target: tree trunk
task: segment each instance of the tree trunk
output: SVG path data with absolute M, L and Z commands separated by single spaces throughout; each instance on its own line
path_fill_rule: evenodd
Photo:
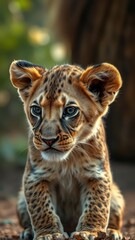
M 121 73 L 123 80 L 123 87 L 116 102 L 112 105 L 106 121 L 107 137 L 112 157 L 122 160 L 133 159 L 135 158 L 135 126 L 134 128 L 135 118 L 134 96 L 135 88 L 135 11 L 135 0 L 122 0 L 124 1 L 116 0 L 104 0 L 100 1 L 96 0 L 65 0 L 67 1 L 59 0 L 59 5 L 57 13 L 57 28 L 60 34 L 64 39 L 68 49 L 71 51 L 71 60 L 73 64 L 78 64 L 84 67 L 93 64 L 103 62 L 109 62 L 115 65 Z

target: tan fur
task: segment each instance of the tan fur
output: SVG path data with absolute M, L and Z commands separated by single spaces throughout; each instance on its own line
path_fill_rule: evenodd
M 100 232 L 104 232 L 116 239 L 122 239 L 121 230 L 124 206 L 124 200 L 118 188 L 113 182 L 109 163 L 109 159 L 102 117 L 106 114 L 109 105 L 115 98 L 122 84 L 121 78 L 117 69 L 110 64 L 106 63 L 89 67 L 85 70 L 77 66 L 69 65 L 56 66 L 49 70 L 43 68 L 21 60 L 12 62 L 10 69 L 10 77 L 13 84 L 18 90 L 21 98 L 24 103 L 24 108 L 30 128 L 29 135 L 29 144 L 28 157 L 23 178 L 22 189 L 19 196 L 18 207 L 18 213 L 21 225 L 26 229 L 22 234 L 21 239 L 29 239 L 33 236 L 35 240 L 60 239 L 64 239 L 69 236 L 64 232 L 72 233 L 71 236 L 77 239 L 94 239 Z

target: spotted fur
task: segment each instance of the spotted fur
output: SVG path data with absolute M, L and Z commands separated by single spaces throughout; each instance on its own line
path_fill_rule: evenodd
M 71 233 L 71 236 L 77 239 L 94 239 L 101 232 L 105 232 L 115 239 L 122 239 L 121 230 L 124 206 L 124 200 L 118 188 L 113 182 L 109 163 L 109 159 L 102 117 L 105 115 L 111 102 L 113 102 L 122 84 L 122 80 L 118 71 L 112 64 L 104 63 L 89 67 L 85 70 L 77 66 L 71 65 L 66 65 L 56 66 L 48 70 L 40 66 L 25 61 L 19 60 L 12 63 L 10 69 L 10 76 L 12 84 L 17 88 L 20 96 L 24 104 L 24 109 L 29 125 L 29 136 L 28 157 L 23 178 L 22 189 L 19 196 L 18 207 L 18 214 L 21 225 L 25 228 L 20 238 L 39 240 L 64 239 L 68 237 L 66 232 Z

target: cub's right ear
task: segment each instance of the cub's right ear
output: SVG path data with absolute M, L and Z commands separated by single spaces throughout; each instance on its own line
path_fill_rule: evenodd
M 28 95 L 30 87 L 33 85 L 33 81 L 34 82 L 42 77 L 43 73 L 46 71 L 45 68 L 42 67 L 23 60 L 19 60 L 17 61 L 13 61 L 10 67 L 10 71 L 9 69 L 10 75 L 10 79 L 14 87 L 18 89 L 19 93 L 20 96 L 22 100 L 25 100 Z

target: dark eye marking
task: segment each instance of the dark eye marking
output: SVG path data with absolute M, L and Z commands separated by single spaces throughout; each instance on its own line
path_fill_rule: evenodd
M 75 105 L 77 104 L 73 101 L 70 101 L 69 100 L 68 105 Z
M 35 130 L 36 131 L 40 125 L 42 121 L 42 108 L 40 106 L 36 105 L 32 105 L 30 108 L 31 117 L 32 117 L 33 122 L 32 126 L 33 124 L 33 130 Z M 35 100 L 33 103 L 36 102 Z
M 33 104 L 39 105 L 37 104 L 39 103 L 35 100 L 34 102 L 33 100 Z

